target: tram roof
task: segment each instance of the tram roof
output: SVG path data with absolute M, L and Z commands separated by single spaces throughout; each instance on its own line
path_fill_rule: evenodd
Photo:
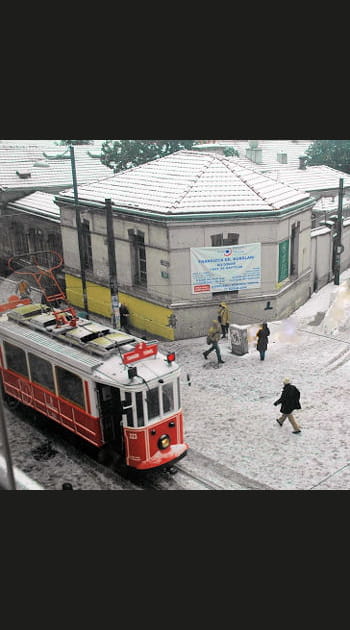
M 9 343 L 17 341 L 30 352 L 30 348 L 50 359 L 55 358 L 68 369 L 72 368 L 90 374 L 94 373 L 94 378 L 116 385 L 116 381 L 130 386 L 134 385 L 141 386 L 139 381 L 131 382 L 128 373 L 128 367 L 122 360 L 123 353 L 133 351 L 142 340 L 120 331 L 80 317 L 76 326 L 72 327 L 68 325 L 57 328 L 53 312 L 39 304 L 30 304 L 15 308 L 0 319 L 0 330 Z M 163 354 L 158 352 L 154 356 L 141 358 L 135 362 L 139 376 L 147 381 L 169 374 L 169 367 Z M 178 370 L 178 366 L 174 361 L 172 367 L 174 371 Z
M 61 361 L 77 368 L 91 373 L 93 370 L 103 363 L 103 359 L 83 351 L 77 348 L 70 347 L 67 353 L 67 346 L 63 344 L 59 341 L 41 333 L 26 327 L 18 325 L 15 321 L 8 320 L 0 322 L 0 328 L 5 334 L 8 333 L 8 338 L 9 342 L 14 341 L 24 341 L 27 348 L 31 346 L 38 351 L 51 357 L 56 357 Z

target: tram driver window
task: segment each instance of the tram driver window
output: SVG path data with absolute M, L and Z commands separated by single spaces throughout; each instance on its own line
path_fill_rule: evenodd
M 158 388 L 150 389 L 147 393 L 147 397 L 146 395 L 147 402 L 148 418 L 149 420 L 153 418 L 158 417 L 160 414 L 159 403 L 159 388 L 157 387 Z
M 129 427 L 133 427 L 133 410 L 131 406 L 132 404 L 132 397 L 130 392 L 126 392 L 125 395 L 125 405 L 126 409 L 125 412 L 126 414 L 127 424 Z
M 174 402 L 173 383 L 168 383 L 162 387 L 163 410 L 164 414 L 173 410 L 174 410 Z

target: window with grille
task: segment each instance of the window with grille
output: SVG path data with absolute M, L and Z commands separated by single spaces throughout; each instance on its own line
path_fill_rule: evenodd
M 45 250 L 44 243 L 44 237 L 43 233 L 41 229 L 34 228 L 30 228 L 28 233 L 29 251 L 32 252 L 37 252 Z M 46 258 L 43 260 L 43 264 L 47 263 Z
M 221 234 L 213 235 L 211 237 L 211 245 L 214 247 L 219 247 L 229 245 L 238 245 L 239 241 L 239 234 L 235 233 L 228 233 L 227 238 L 224 238 L 224 236 L 221 232 Z
M 92 272 L 93 268 L 92 247 L 91 242 L 90 225 L 88 220 L 83 219 L 82 224 L 82 239 L 84 251 L 84 268 Z
M 24 231 L 24 226 L 17 222 L 13 222 L 11 226 L 11 233 L 12 249 L 14 254 L 24 253 L 28 253 L 28 246 L 27 237 Z
M 129 230 L 129 236 L 131 244 L 131 259 L 133 282 L 136 285 L 147 286 L 147 274 L 146 251 L 144 240 L 144 233 L 137 230 Z

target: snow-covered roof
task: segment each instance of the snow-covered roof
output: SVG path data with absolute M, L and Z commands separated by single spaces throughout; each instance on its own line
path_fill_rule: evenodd
M 20 210 L 27 213 L 44 217 L 60 223 L 60 211 L 57 205 L 54 201 L 54 195 L 43 192 L 35 192 L 16 201 L 8 203 L 7 208 L 7 212 L 11 209 L 15 210 Z
M 339 188 L 339 178 L 343 179 L 344 188 L 350 187 L 350 175 L 343 172 L 324 165 L 309 166 L 304 169 L 285 169 L 269 171 L 269 175 L 276 180 L 302 190 L 310 192 L 323 191 Z
M 251 159 L 246 157 L 246 150 L 251 148 L 248 140 L 218 140 L 214 143 L 200 144 L 196 146 L 196 150 L 201 151 L 210 149 L 212 150 L 231 147 L 235 148 L 239 153 L 239 157 L 249 164 L 253 164 L 256 169 L 260 171 L 268 171 L 275 168 L 299 168 L 299 157 L 303 156 L 307 148 L 312 144 L 313 140 L 284 140 L 258 140 L 258 149 L 261 149 L 261 164 L 254 163 Z M 285 153 L 287 162 L 282 164 L 277 156 Z
M 41 145 L 30 145 L 20 146 L 4 145 L 0 144 L 0 190 L 5 190 L 51 188 L 61 187 L 63 189 L 72 184 L 72 171 L 69 148 L 65 146 Z M 99 156 L 99 148 L 92 145 L 78 145 L 74 147 L 74 152 L 77 180 L 78 184 L 88 183 L 109 176 L 113 171 L 101 163 Z
M 210 152 L 201 152 L 194 150 L 183 150 L 118 173 L 108 178 L 86 185 L 78 186 L 78 197 L 80 202 L 95 202 L 104 204 L 108 197 L 114 205 L 132 210 L 142 210 L 157 213 L 173 215 L 183 215 L 189 213 L 240 212 L 254 211 L 259 212 L 277 210 L 312 200 L 309 193 L 297 190 L 288 184 L 277 182 L 268 175 L 257 171 L 253 165 L 248 165 L 234 157 L 227 157 Z M 61 192 L 56 198 L 60 200 L 72 201 L 74 197 L 73 188 Z

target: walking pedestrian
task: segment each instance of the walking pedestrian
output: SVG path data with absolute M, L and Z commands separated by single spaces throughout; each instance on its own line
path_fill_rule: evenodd
M 264 361 L 268 343 L 268 338 L 270 334 L 270 331 L 266 322 L 263 322 L 261 327 L 258 331 L 256 336 L 257 338 L 257 349 L 260 354 L 260 360 Z
M 128 325 L 129 311 L 127 306 L 123 303 L 121 303 L 119 307 L 120 321 L 120 327 L 124 329 L 126 333 L 130 334 Z
M 292 412 L 296 409 L 301 409 L 300 400 L 300 391 L 296 386 L 292 385 L 289 378 L 285 378 L 283 381 L 284 386 L 280 398 L 273 403 L 276 406 L 281 403 L 281 417 L 276 419 L 281 428 L 286 418 L 288 418 L 293 428 L 293 433 L 297 434 L 301 432 L 301 429 L 294 417 Z
M 229 311 L 226 303 L 222 301 L 219 305 L 218 312 L 218 320 L 221 326 L 222 336 L 222 338 L 225 338 L 228 332 L 229 326 Z
M 209 354 L 214 350 L 215 350 L 219 364 L 223 364 L 224 362 L 221 357 L 219 345 L 219 341 L 221 332 L 220 328 L 220 324 L 218 320 L 214 319 L 211 325 L 208 330 L 207 339 L 208 344 L 212 346 L 209 349 L 203 353 L 204 358 L 207 359 Z

